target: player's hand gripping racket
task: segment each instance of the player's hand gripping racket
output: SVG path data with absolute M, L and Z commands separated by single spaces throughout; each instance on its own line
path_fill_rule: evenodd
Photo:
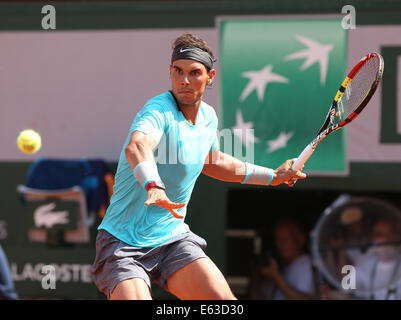
M 292 169 L 296 171 L 301 169 L 302 165 L 306 162 L 320 142 L 331 133 L 347 125 L 358 116 L 368 103 L 375 92 L 382 77 L 384 68 L 384 61 L 380 54 L 376 53 L 370 53 L 365 56 L 357 63 L 344 80 L 335 96 L 325 120 L 316 137 L 302 152 L 293 162 Z M 297 181 L 293 180 L 294 184 Z

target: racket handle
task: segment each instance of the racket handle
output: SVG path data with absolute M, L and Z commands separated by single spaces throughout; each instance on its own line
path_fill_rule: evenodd
M 309 144 L 305 148 L 299 156 L 299 157 L 295 159 L 293 165 L 292 164 L 292 169 L 295 171 L 300 170 L 302 166 L 309 158 L 315 149 Z

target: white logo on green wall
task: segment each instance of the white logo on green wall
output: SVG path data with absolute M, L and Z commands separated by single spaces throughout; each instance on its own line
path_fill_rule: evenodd
M 68 224 L 68 211 L 52 211 L 56 208 L 56 204 L 54 202 L 48 204 L 42 205 L 36 208 L 33 215 L 34 219 L 35 226 L 38 228 L 43 227 L 47 228 L 51 228 L 57 224 Z
M 340 18 L 336 19 L 249 20 L 225 20 L 220 23 L 220 64 L 222 72 L 221 81 L 221 111 L 220 128 L 253 130 L 253 136 L 241 142 L 245 155 L 250 142 L 254 144 L 254 163 L 275 168 L 287 159 L 296 157 L 315 136 L 323 121 L 334 96 L 346 74 L 347 31 L 343 29 Z M 345 130 L 341 130 L 321 143 L 318 149 L 307 163 L 305 169 L 310 172 L 332 172 L 343 173 L 347 170 Z M 235 139 L 241 139 L 241 134 L 235 134 Z

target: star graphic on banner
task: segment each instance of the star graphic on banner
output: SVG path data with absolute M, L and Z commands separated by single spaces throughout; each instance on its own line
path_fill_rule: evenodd
M 286 133 L 284 132 L 280 132 L 279 136 L 275 139 L 271 140 L 268 140 L 267 143 L 269 147 L 267 151 L 270 153 L 271 153 L 279 149 L 284 148 L 286 147 L 288 142 L 291 138 L 293 136 L 293 132 Z
M 288 83 L 289 81 L 288 79 L 278 74 L 272 72 L 272 65 L 267 65 L 262 69 L 258 71 L 247 71 L 242 73 L 242 76 L 250 79 L 247 85 L 241 94 L 240 99 L 241 102 L 244 101 L 251 92 L 256 89 L 258 98 L 259 101 L 263 101 L 265 90 L 268 83 L 278 82 L 281 83 Z
M 247 149 L 251 143 L 252 144 L 253 144 L 259 140 L 254 134 L 253 127 L 253 123 L 251 122 L 244 122 L 241 110 L 237 110 L 236 115 L 236 126 L 232 127 L 234 135 L 238 138 L 239 138 L 242 144 L 246 146 Z
M 329 53 L 334 48 L 333 44 L 322 44 L 318 42 L 308 38 L 299 35 L 295 35 L 296 39 L 307 47 L 307 49 L 296 52 L 286 56 L 284 59 L 287 60 L 291 60 L 304 58 L 306 59 L 301 67 L 302 71 L 306 69 L 315 63 L 319 63 L 320 67 L 320 81 L 323 86 L 326 80 L 329 58 Z

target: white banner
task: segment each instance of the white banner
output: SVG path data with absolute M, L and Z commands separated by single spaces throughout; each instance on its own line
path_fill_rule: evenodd
M 0 95 L 1 99 L 0 120 L 0 161 L 34 160 L 40 157 L 75 158 L 100 158 L 117 162 L 123 144 L 134 116 L 142 107 L 147 100 L 158 94 L 170 89 L 169 70 L 173 40 L 187 30 L 206 40 L 218 57 L 218 45 L 216 29 L 157 29 L 153 30 L 92 31 L 68 31 L 0 32 Z M 19 132 L 26 128 L 30 128 L 40 133 L 42 138 L 42 149 L 34 155 L 23 154 L 17 147 L 16 140 Z M 218 95 L 218 78 L 211 89 L 207 89 L 205 101 L 217 108 Z
M 355 121 L 347 127 L 348 132 L 347 145 L 348 160 L 351 162 L 401 162 L 401 144 L 380 143 L 382 90 L 381 84 L 369 104 Z M 355 30 L 349 30 L 348 66 L 347 71 L 362 57 L 369 52 L 381 52 L 380 46 L 401 46 L 401 26 L 357 26 Z M 398 93 L 397 113 L 398 111 L 398 128 L 400 128 L 401 122 L 401 107 L 400 96 Z M 398 82 L 397 88 L 400 88 L 401 79 L 400 65 L 399 63 L 397 76 Z M 387 72 L 397 72 L 386 67 L 386 59 L 384 62 L 384 75 Z

